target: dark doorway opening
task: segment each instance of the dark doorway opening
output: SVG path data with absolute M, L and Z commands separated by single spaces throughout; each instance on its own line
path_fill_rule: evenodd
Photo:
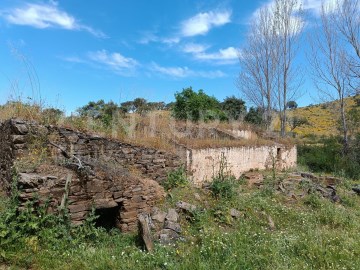
M 102 227 L 109 231 L 112 229 L 117 227 L 117 217 L 119 214 L 119 207 L 115 207 L 111 208 L 95 209 L 95 215 L 99 217 L 96 219 L 95 226 L 98 227 Z

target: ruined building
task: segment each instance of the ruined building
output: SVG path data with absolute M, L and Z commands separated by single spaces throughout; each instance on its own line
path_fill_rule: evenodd
M 153 206 L 164 198 L 165 193 L 160 184 L 167 176 L 168 172 L 176 169 L 184 165 L 193 184 L 200 186 L 206 181 L 210 180 L 214 171 L 218 169 L 221 158 L 225 157 L 229 168 L 237 178 L 245 171 L 252 169 L 264 169 L 274 166 L 281 169 L 291 167 L 296 164 L 296 147 L 286 147 L 282 145 L 252 146 L 202 149 L 192 149 L 183 145 L 177 145 L 177 154 L 169 153 L 160 150 L 133 145 L 56 126 L 44 126 L 33 122 L 11 119 L 0 124 L 0 188 L 8 194 L 15 180 L 20 193 L 19 197 L 24 206 L 27 201 L 37 198 L 41 201 L 49 200 L 50 211 L 58 211 L 59 207 L 67 207 L 73 224 L 81 224 L 93 208 L 100 217 L 99 221 L 119 228 L 124 232 L 137 230 L 137 216 L 141 213 L 150 213 Z M 243 131 L 239 131 L 233 134 L 214 129 L 210 131 L 211 136 L 226 137 L 230 139 L 239 139 L 243 136 L 252 136 Z M 13 180 L 14 174 L 12 169 L 15 165 L 19 173 Z

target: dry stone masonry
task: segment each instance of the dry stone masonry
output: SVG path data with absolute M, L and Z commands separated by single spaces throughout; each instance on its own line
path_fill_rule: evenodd
M 158 184 L 166 178 L 169 170 L 174 170 L 180 166 L 181 161 L 178 156 L 154 149 L 137 146 L 86 134 L 69 129 L 50 126 L 43 126 L 36 124 L 13 119 L 0 124 L 0 165 L 0 183 L 2 188 L 9 193 L 12 181 L 12 168 L 15 163 L 19 171 L 18 178 L 18 186 L 20 190 L 20 199 L 24 203 L 36 197 L 43 201 L 50 198 L 50 211 L 56 211 L 63 200 L 66 199 L 72 222 L 80 225 L 94 207 L 100 215 L 105 214 L 107 219 L 112 219 L 112 223 L 123 231 L 133 231 L 137 229 L 137 216 L 141 213 L 150 213 L 152 207 L 164 197 L 164 189 Z

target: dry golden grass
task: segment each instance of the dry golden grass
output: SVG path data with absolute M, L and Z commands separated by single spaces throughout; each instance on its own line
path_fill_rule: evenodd
M 0 120 L 5 120 L 11 118 L 20 118 L 26 120 L 36 121 L 41 124 L 51 124 L 91 134 L 98 135 L 111 139 L 119 140 L 127 143 L 164 150 L 170 152 L 176 152 L 176 142 L 191 148 L 210 148 L 251 146 L 268 145 L 274 142 L 262 139 L 244 140 L 218 139 L 213 139 L 209 138 L 210 130 L 214 128 L 224 131 L 228 133 L 232 130 L 251 130 L 259 132 L 256 128 L 241 122 L 224 123 L 224 122 L 195 123 L 187 121 L 178 121 L 171 117 L 170 111 L 157 111 L 151 112 L 144 116 L 135 113 L 114 117 L 113 123 L 109 126 L 105 125 L 99 120 L 74 116 L 52 119 L 44 113 L 40 106 L 34 105 L 27 105 L 20 102 L 14 102 L 0 108 Z
M 214 148 L 225 148 L 251 146 L 262 146 L 269 145 L 273 144 L 273 142 L 269 140 L 262 139 L 250 140 L 241 139 L 237 140 L 221 139 L 198 139 L 186 138 L 182 138 L 177 141 L 180 144 L 193 149 Z
M 43 115 L 42 114 L 41 106 L 37 105 L 23 104 L 25 103 L 19 102 L 12 102 L 0 107 L 0 121 L 3 121 L 12 118 L 18 118 L 22 119 L 27 120 L 42 122 Z

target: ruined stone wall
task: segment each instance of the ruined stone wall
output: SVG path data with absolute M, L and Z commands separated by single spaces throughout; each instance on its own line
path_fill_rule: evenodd
M 194 184 L 200 186 L 207 181 L 210 181 L 214 172 L 219 172 L 220 161 L 223 158 L 227 165 L 227 167 L 235 177 L 240 177 L 243 172 L 253 169 L 259 169 L 259 170 L 271 168 L 274 161 L 277 169 L 284 169 L 296 166 L 297 158 L 297 154 L 296 147 L 286 148 L 281 145 L 275 145 L 273 146 L 267 146 L 251 147 L 247 146 L 241 147 L 221 148 L 199 149 L 190 149 L 182 150 L 185 152 L 187 163 L 186 161 L 187 170 L 191 175 L 192 180 Z
M 137 227 L 137 216 L 141 213 L 150 213 L 153 206 L 164 198 L 164 192 L 161 186 L 153 180 L 136 177 L 123 172 L 120 175 L 118 170 L 116 174 L 110 173 L 99 168 L 92 168 L 94 172 L 84 177 L 80 174 L 70 169 L 54 165 L 42 165 L 34 173 L 19 173 L 18 180 L 18 185 L 20 192 L 20 200 L 24 208 L 25 203 L 36 198 L 42 203 L 49 199 L 50 206 L 49 210 L 53 212 L 57 212 L 65 195 L 67 199 L 66 206 L 69 212 L 71 220 L 74 225 L 82 224 L 90 212 L 94 209 L 100 210 L 109 209 L 113 209 L 114 216 L 110 218 L 107 222 L 112 222 L 114 227 L 118 227 L 122 232 L 136 231 Z M 67 180 L 69 188 L 65 188 Z
M 116 226 L 123 231 L 132 231 L 137 229 L 137 214 L 142 213 L 150 213 L 151 207 L 164 197 L 164 192 L 159 183 L 167 177 L 168 171 L 178 168 L 182 162 L 177 155 L 154 149 L 137 146 L 79 132 L 64 128 L 45 126 L 19 120 L 9 120 L 0 124 L 0 165 L 0 181 L 2 189 L 8 192 L 12 182 L 11 169 L 15 161 L 18 171 L 18 186 L 20 190 L 20 198 L 23 203 L 36 197 L 43 201 L 50 198 L 50 211 L 57 211 L 60 204 L 64 197 L 68 198 L 68 208 L 73 224 L 81 224 L 91 209 L 103 209 L 114 208 L 116 213 Z M 68 180 L 68 189 L 64 188 Z
M 27 129 L 26 125 L 20 123 L 16 126 L 13 121 L 6 121 L 0 124 L 0 187 L 6 191 L 9 189 L 9 181 L 12 176 L 12 171 L 13 162 L 16 157 L 17 152 L 19 148 L 23 146 L 22 136 L 27 133 Z

